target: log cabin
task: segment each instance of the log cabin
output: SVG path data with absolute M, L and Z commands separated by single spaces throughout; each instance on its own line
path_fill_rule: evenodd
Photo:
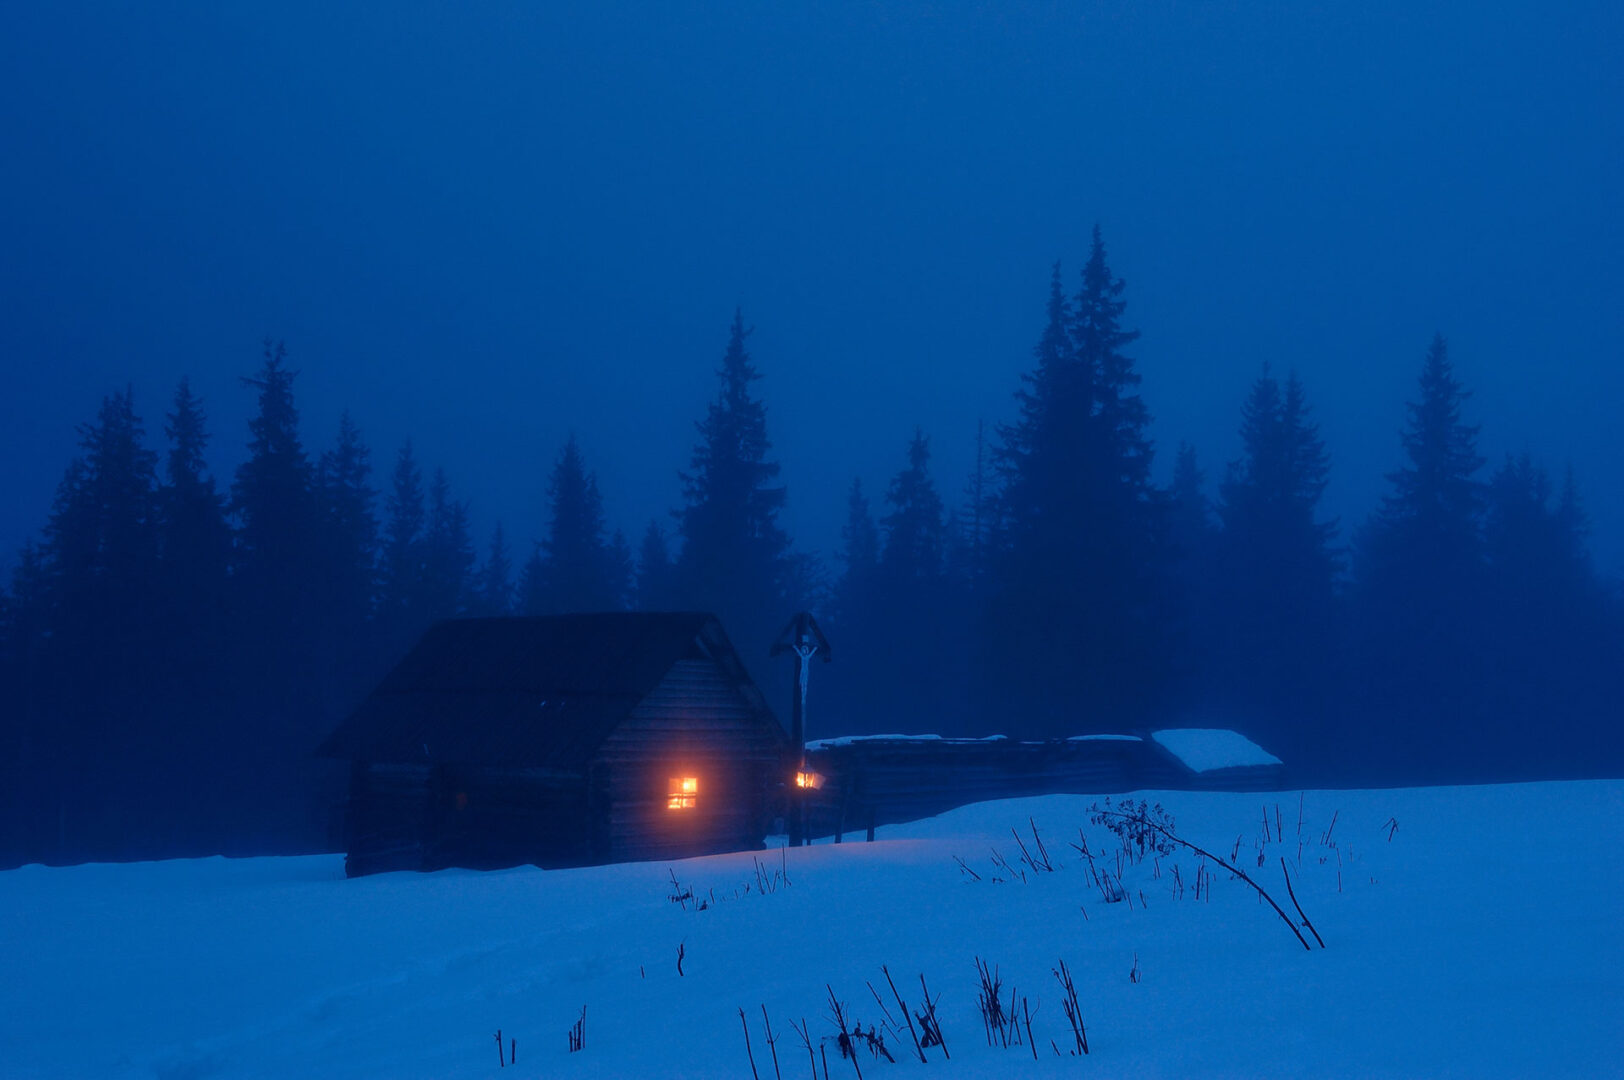
M 532 864 L 547 868 L 681 857 L 760 847 L 793 768 L 790 742 L 714 616 L 701 613 L 614 613 L 451 620 L 433 626 L 317 752 L 352 763 L 344 826 L 347 875 L 406 869 L 487 868 Z

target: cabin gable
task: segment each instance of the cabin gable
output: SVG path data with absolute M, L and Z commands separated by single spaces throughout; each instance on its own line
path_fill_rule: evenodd
M 787 759 L 787 737 L 770 712 L 714 658 L 697 651 L 674 663 L 663 679 L 606 738 L 594 762 L 604 776 L 608 818 L 608 859 L 624 861 L 760 847 L 770 798 L 781 783 Z

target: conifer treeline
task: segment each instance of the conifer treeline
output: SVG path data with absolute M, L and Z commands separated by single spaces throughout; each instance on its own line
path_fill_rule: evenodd
M 40 540 L 21 551 L 0 610 L 0 660 L 8 763 L 0 862 L 323 848 L 343 772 L 310 756 L 321 737 L 430 623 L 447 617 L 628 608 L 714 610 L 771 693 L 765 646 L 790 612 L 807 605 L 822 613 L 838 662 L 820 670 L 812 733 L 891 730 L 1043 737 L 1189 722 L 1238 727 L 1275 749 L 1309 782 L 1441 780 L 1591 771 L 1624 761 L 1616 719 L 1624 630 L 1618 595 L 1589 564 L 1583 512 L 1571 472 L 1558 484 L 1527 454 L 1485 471 L 1443 339 L 1433 341 L 1401 436 L 1405 458 L 1380 509 L 1344 543 L 1318 506 L 1331 466 L 1300 380 L 1263 368 L 1240 409 L 1241 454 L 1210 489 L 1190 446 L 1177 448 L 1170 487 L 1158 486 L 1123 294 L 1097 230 L 1075 292 L 1055 266 L 1042 331 L 1010 424 L 976 432 L 975 466 L 956 499 L 938 490 L 926 432 L 899 440 L 899 469 L 876 503 L 853 481 L 835 567 L 796 552 L 777 518 L 785 503 L 742 316 L 736 315 L 674 515 L 650 521 L 636 549 L 606 520 L 598 484 L 574 435 L 551 465 L 547 528 L 515 551 L 501 525 L 479 550 L 444 470 L 425 475 L 409 442 L 398 450 L 380 493 L 368 448 L 349 416 L 314 461 L 302 442 L 291 370 L 281 346 L 268 344 L 259 372 L 244 381 L 258 399 L 245 460 L 225 492 L 208 469 L 204 408 L 183 379 L 164 418 L 161 467 L 128 389 L 108 396 L 63 478 Z

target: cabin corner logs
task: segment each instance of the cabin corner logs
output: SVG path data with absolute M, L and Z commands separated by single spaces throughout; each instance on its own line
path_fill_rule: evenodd
M 974 801 L 1061 792 L 1108 793 L 1147 787 L 1281 787 L 1279 763 L 1197 770 L 1149 736 L 1094 736 L 1042 742 L 878 736 L 823 740 L 798 751 L 713 616 L 702 613 L 621 613 L 453 620 L 432 627 L 318 751 L 350 762 L 350 791 L 342 812 L 347 874 L 531 864 L 553 867 L 674 858 L 763 847 L 767 835 L 787 831 L 804 812 L 806 836 L 833 836 L 928 816 Z M 804 703 L 806 662 L 815 650 L 797 648 L 796 720 Z M 814 624 L 798 640 L 828 650 Z

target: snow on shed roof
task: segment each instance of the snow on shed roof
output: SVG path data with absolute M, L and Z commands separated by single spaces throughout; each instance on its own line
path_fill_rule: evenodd
M 969 745 L 1005 741 L 1010 741 L 1007 735 L 997 734 L 978 738 L 966 737 L 945 737 L 935 734 L 874 734 L 870 735 L 850 735 L 811 740 L 805 744 L 808 750 L 828 749 L 872 742 L 927 742 L 957 745 Z M 1126 734 L 1090 734 L 1067 737 L 1064 741 L 1070 743 L 1097 741 L 1132 742 L 1141 742 L 1141 736 Z M 1043 741 L 1023 741 L 1019 745 L 1040 745 Z
M 1156 742 L 1194 772 L 1201 773 L 1233 768 L 1250 768 L 1280 765 L 1282 761 L 1244 736 L 1231 730 L 1190 728 L 1156 731 L 1151 736 Z
M 1007 735 L 994 735 L 981 738 L 948 738 L 935 734 L 873 734 L 871 735 L 848 735 L 808 741 L 805 745 L 808 750 L 826 749 L 868 742 L 938 742 L 958 744 L 969 744 L 1007 740 Z

